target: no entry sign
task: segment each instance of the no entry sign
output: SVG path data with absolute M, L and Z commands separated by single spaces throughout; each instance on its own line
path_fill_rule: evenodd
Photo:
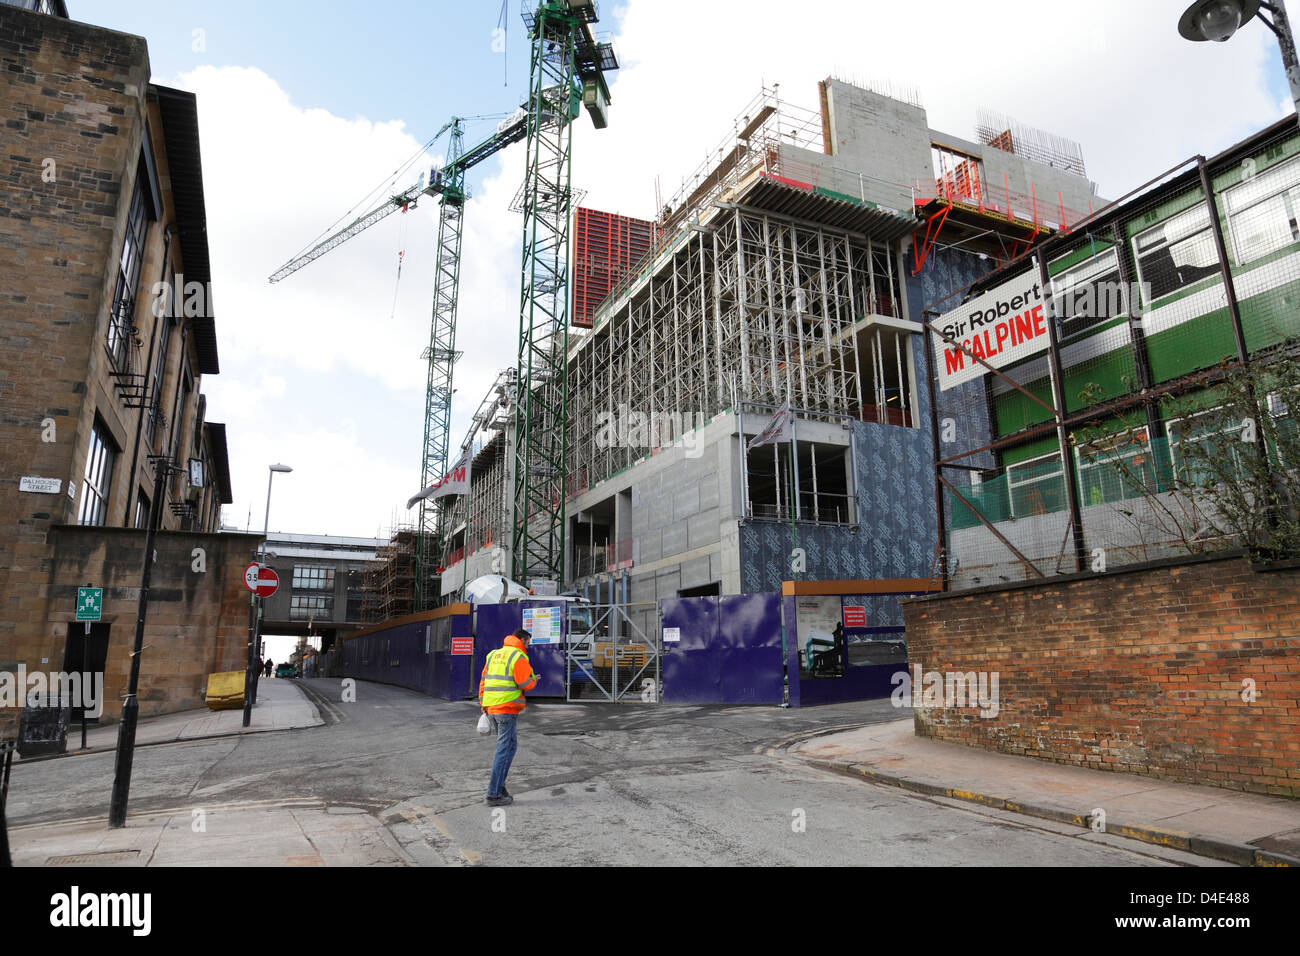
M 269 597 L 278 589 L 279 579 L 277 573 L 269 567 L 253 562 L 246 566 L 244 579 L 246 586 L 260 597 Z

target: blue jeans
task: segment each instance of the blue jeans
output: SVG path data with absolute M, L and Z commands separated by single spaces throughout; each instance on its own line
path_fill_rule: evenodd
M 512 762 L 517 749 L 517 714 L 492 714 L 492 718 L 497 722 L 498 738 L 487 795 L 490 798 L 500 797 Z

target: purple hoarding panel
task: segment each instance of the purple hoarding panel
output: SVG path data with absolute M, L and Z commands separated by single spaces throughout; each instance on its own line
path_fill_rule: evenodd
M 783 680 L 781 650 L 781 625 L 778 596 L 774 594 L 727 595 L 719 599 L 718 636 L 721 683 L 721 703 L 759 703 L 778 704 L 782 702 Z
M 475 650 L 473 668 L 473 695 L 477 696 L 478 685 L 488 653 L 502 646 L 505 637 L 522 626 L 524 608 L 563 606 L 549 604 L 543 600 L 508 604 L 477 605 L 476 612 Z M 564 644 L 560 643 L 531 643 L 528 652 L 529 660 L 539 678 L 539 684 L 526 696 L 533 697 L 565 697 L 564 683 L 565 669 Z M 534 634 L 535 640 L 543 635 Z
M 779 704 L 782 699 L 781 636 L 778 597 L 772 594 L 674 599 L 661 602 L 662 627 L 677 630 L 679 641 L 664 640 L 663 679 L 663 700 L 674 702 L 707 703 L 756 703 Z
M 665 702 L 684 703 L 713 703 L 721 700 L 721 667 L 716 644 L 718 629 L 718 597 L 667 599 L 660 602 L 661 626 L 666 634 L 677 632 L 679 640 L 663 640 L 662 676 L 663 680 L 662 698 Z

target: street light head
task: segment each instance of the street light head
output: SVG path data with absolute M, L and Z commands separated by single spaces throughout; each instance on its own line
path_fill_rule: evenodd
M 274 472 L 285 473 L 292 472 L 293 469 L 289 466 L 282 464 L 273 464 L 269 466 L 270 471 Z
M 1237 30 L 1255 16 L 1260 6 L 1260 0 L 1196 0 L 1184 12 L 1179 21 L 1179 33 L 1187 40 L 1224 42 L 1234 35 Z

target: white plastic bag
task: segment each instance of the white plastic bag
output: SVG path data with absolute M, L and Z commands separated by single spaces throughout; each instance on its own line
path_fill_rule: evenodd
M 493 734 L 496 730 L 495 722 L 491 716 L 484 711 L 481 715 L 477 724 L 477 732 L 481 735 Z

